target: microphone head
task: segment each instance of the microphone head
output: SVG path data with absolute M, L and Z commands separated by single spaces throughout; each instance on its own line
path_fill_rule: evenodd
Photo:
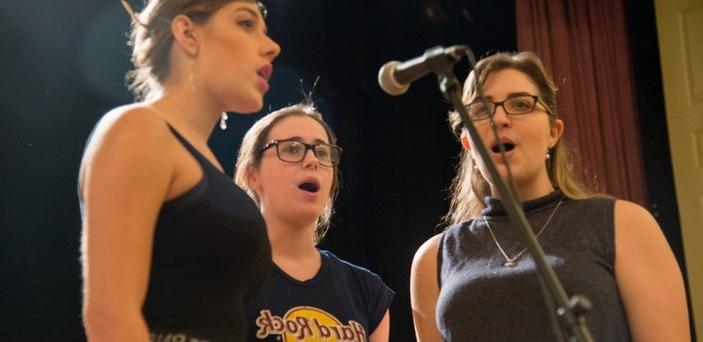
M 379 85 L 387 94 L 395 96 L 401 95 L 405 93 L 409 88 L 411 84 L 403 84 L 397 81 L 394 75 L 396 67 L 401 63 L 397 61 L 390 61 L 383 65 L 380 69 L 378 75 L 378 81 Z

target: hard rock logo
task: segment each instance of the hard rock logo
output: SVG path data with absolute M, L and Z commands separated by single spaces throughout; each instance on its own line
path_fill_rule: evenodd
M 351 320 L 345 325 L 332 315 L 323 310 L 312 307 L 301 306 L 293 308 L 286 313 L 283 317 L 272 315 L 270 310 L 261 310 L 256 322 L 258 329 L 256 334 L 257 338 L 263 339 L 270 335 L 280 335 L 283 342 L 312 342 L 316 341 L 333 342 L 366 342 L 366 333 L 364 327 L 357 322 Z

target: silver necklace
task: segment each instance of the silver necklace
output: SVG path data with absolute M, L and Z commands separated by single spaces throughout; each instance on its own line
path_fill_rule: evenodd
M 487 220 L 484 214 L 483 219 L 494 242 L 501 253 L 505 260 L 502 264 L 505 267 L 514 267 L 518 265 L 517 260 L 527 251 L 526 247 L 513 257 L 509 257 L 498 241 L 492 230 L 490 225 Z M 545 223 L 540 230 L 536 233 L 536 239 L 538 239 L 550 222 L 562 203 L 562 201 L 559 201 Z

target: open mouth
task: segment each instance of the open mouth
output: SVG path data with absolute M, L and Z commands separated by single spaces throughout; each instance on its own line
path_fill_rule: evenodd
M 513 150 L 515 148 L 515 144 L 514 144 L 510 142 L 503 142 L 503 147 L 504 145 L 505 152 L 509 152 Z M 495 153 L 500 153 L 500 147 L 498 143 L 497 143 L 491 147 L 491 151 Z
M 318 183 L 312 182 L 304 182 L 298 185 L 299 190 L 300 189 L 307 192 L 314 193 L 318 192 L 320 187 Z
M 273 70 L 273 69 L 272 65 L 268 64 L 270 65 L 266 65 L 258 70 L 256 73 L 267 81 L 269 80 L 272 74 Z

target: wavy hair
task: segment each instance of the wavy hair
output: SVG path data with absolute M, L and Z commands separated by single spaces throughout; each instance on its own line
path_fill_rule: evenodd
M 531 52 L 521 52 L 519 53 L 497 53 L 482 59 L 477 63 L 467 78 L 464 85 L 463 101 L 467 102 L 477 96 L 476 84 L 482 87 L 490 74 L 505 69 L 514 69 L 527 75 L 536 86 L 538 90 L 540 98 L 548 109 L 550 126 L 558 119 L 556 96 L 557 88 L 539 58 Z M 456 175 L 451 184 L 449 191 L 450 207 L 442 222 L 447 226 L 466 221 L 479 215 L 486 206 L 484 197 L 490 195 L 490 189 L 488 181 L 474 167 L 475 163 L 469 151 L 462 150 L 459 164 L 456 170 Z M 567 144 L 562 138 L 549 150 L 550 158 L 546 163 L 547 172 L 552 185 L 566 196 L 575 199 L 592 197 L 595 193 L 587 188 L 574 171 L 574 162 Z M 462 135 L 463 126 L 459 114 L 455 111 L 450 111 L 448 120 L 453 133 L 458 139 Z

